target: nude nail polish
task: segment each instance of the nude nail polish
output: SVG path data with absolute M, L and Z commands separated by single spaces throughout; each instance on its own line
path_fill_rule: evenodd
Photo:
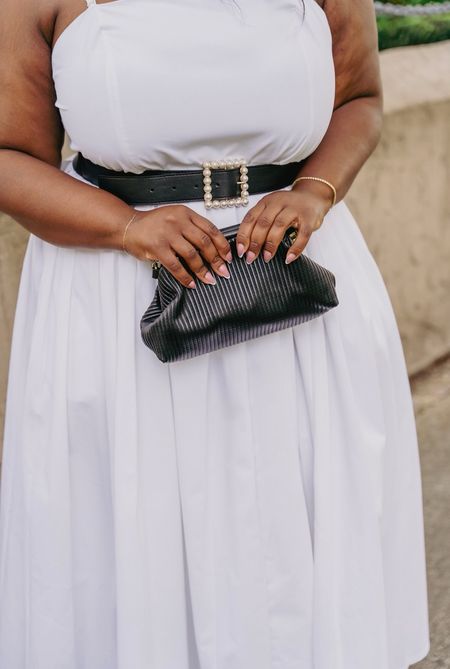
M 216 281 L 212 274 L 208 271 L 204 276 L 205 281 L 209 284 L 214 285 L 216 284 Z
M 217 270 L 219 274 L 225 278 L 230 278 L 230 274 L 225 264 L 221 264 Z

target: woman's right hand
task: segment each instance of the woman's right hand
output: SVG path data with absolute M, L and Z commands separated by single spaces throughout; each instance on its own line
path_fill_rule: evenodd
M 184 287 L 195 288 L 195 282 L 178 258 L 183 259 L 194 274 L 205 284 L 216 284 L 216 279 L 204 262 L 206 262 L 219 276 L 229 278 L 230 274 L 224 261 L 231 262 L 232 256 L 228 241 L 216 226 L 209 220 L 183 204 L 165 205 L 148 211 L 134 210 L 137 215 L 128 228 L 125 238 L 125 250 L 140 260 L 158 260 Z

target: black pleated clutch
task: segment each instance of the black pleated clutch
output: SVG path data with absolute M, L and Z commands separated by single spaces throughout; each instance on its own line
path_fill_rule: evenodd
M 236 235 L 239 228 L 237 224 L 221 230 L 230 243 L 233 259 L 230 268 L 231 279 L 217 277 L 216 285 L 207 285 L 197 279 L 195 289 L 189 289 L 181 285 L 165 267 L 161 266 L 158 275 L 158 282 L 152 302 L 142 317 L 140 325 L 143 342 L 164 362 L 172 362 L 190 358 L 281 330 L 308 321 L 325 313 L 338 304 L 333 273 L 302 254 L 298 259 L 287 265 L 285 259 L 287 249 L 292 242 L 296 232 L 292 229 L 288 230 L 276 253 L 267 264 L 261 254 L 250 264 L 246 264 L 245 257 L 239 258 L 236 251 Z

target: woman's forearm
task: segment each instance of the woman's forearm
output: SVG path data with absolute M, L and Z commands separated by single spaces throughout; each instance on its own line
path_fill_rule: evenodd
M 374 96 L 367 96 L 354 99 L 342 105 L 334 111 L 327 131 L 319 147 L 304 162 L 298 176 L 317 176 L 328 180 L 335 186 L 337 194 L 337 202 L 345 196 L 359 171 L 376 146 L 380 138 L 382 122 L 382 103 L 380 97 Z M 322 183 L 308 180 L 303 180 L 294 185 L 294 190 L 301 190 L 308 189 L 323 193 L 326 197 L 330 197 L 330 190 L 328 186 Z
M 102 189 L 96 188 L 80 181 L 56 167 L 27 154 L 14 150 L 0 149 L 0 210 L 8 214 L 29 231 L 44 240 L 57 245 L 120 249 L 123 230 L 134 210 L 119 198 Z

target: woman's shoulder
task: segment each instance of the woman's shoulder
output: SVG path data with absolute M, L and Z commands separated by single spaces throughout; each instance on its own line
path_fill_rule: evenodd
M 14 37 L 26 43 L 31 39 L 36 43 L 41 38 L 50 45 L 53 32 L 54 25 L 64 0 L 1 0 L 0 5 L 0 26 L 3 40 L 5 37 L 9 43 Z
M 11 43 L 15 37 L 26 41 L 41 36 L 45 38 L 52 32 L 52 26 L 56 17 L 57 5 L 61 0 L 2 0 L 0 3 L 0 25 L 2 37 L 2 41 L 6 38 L 7 43 Z

